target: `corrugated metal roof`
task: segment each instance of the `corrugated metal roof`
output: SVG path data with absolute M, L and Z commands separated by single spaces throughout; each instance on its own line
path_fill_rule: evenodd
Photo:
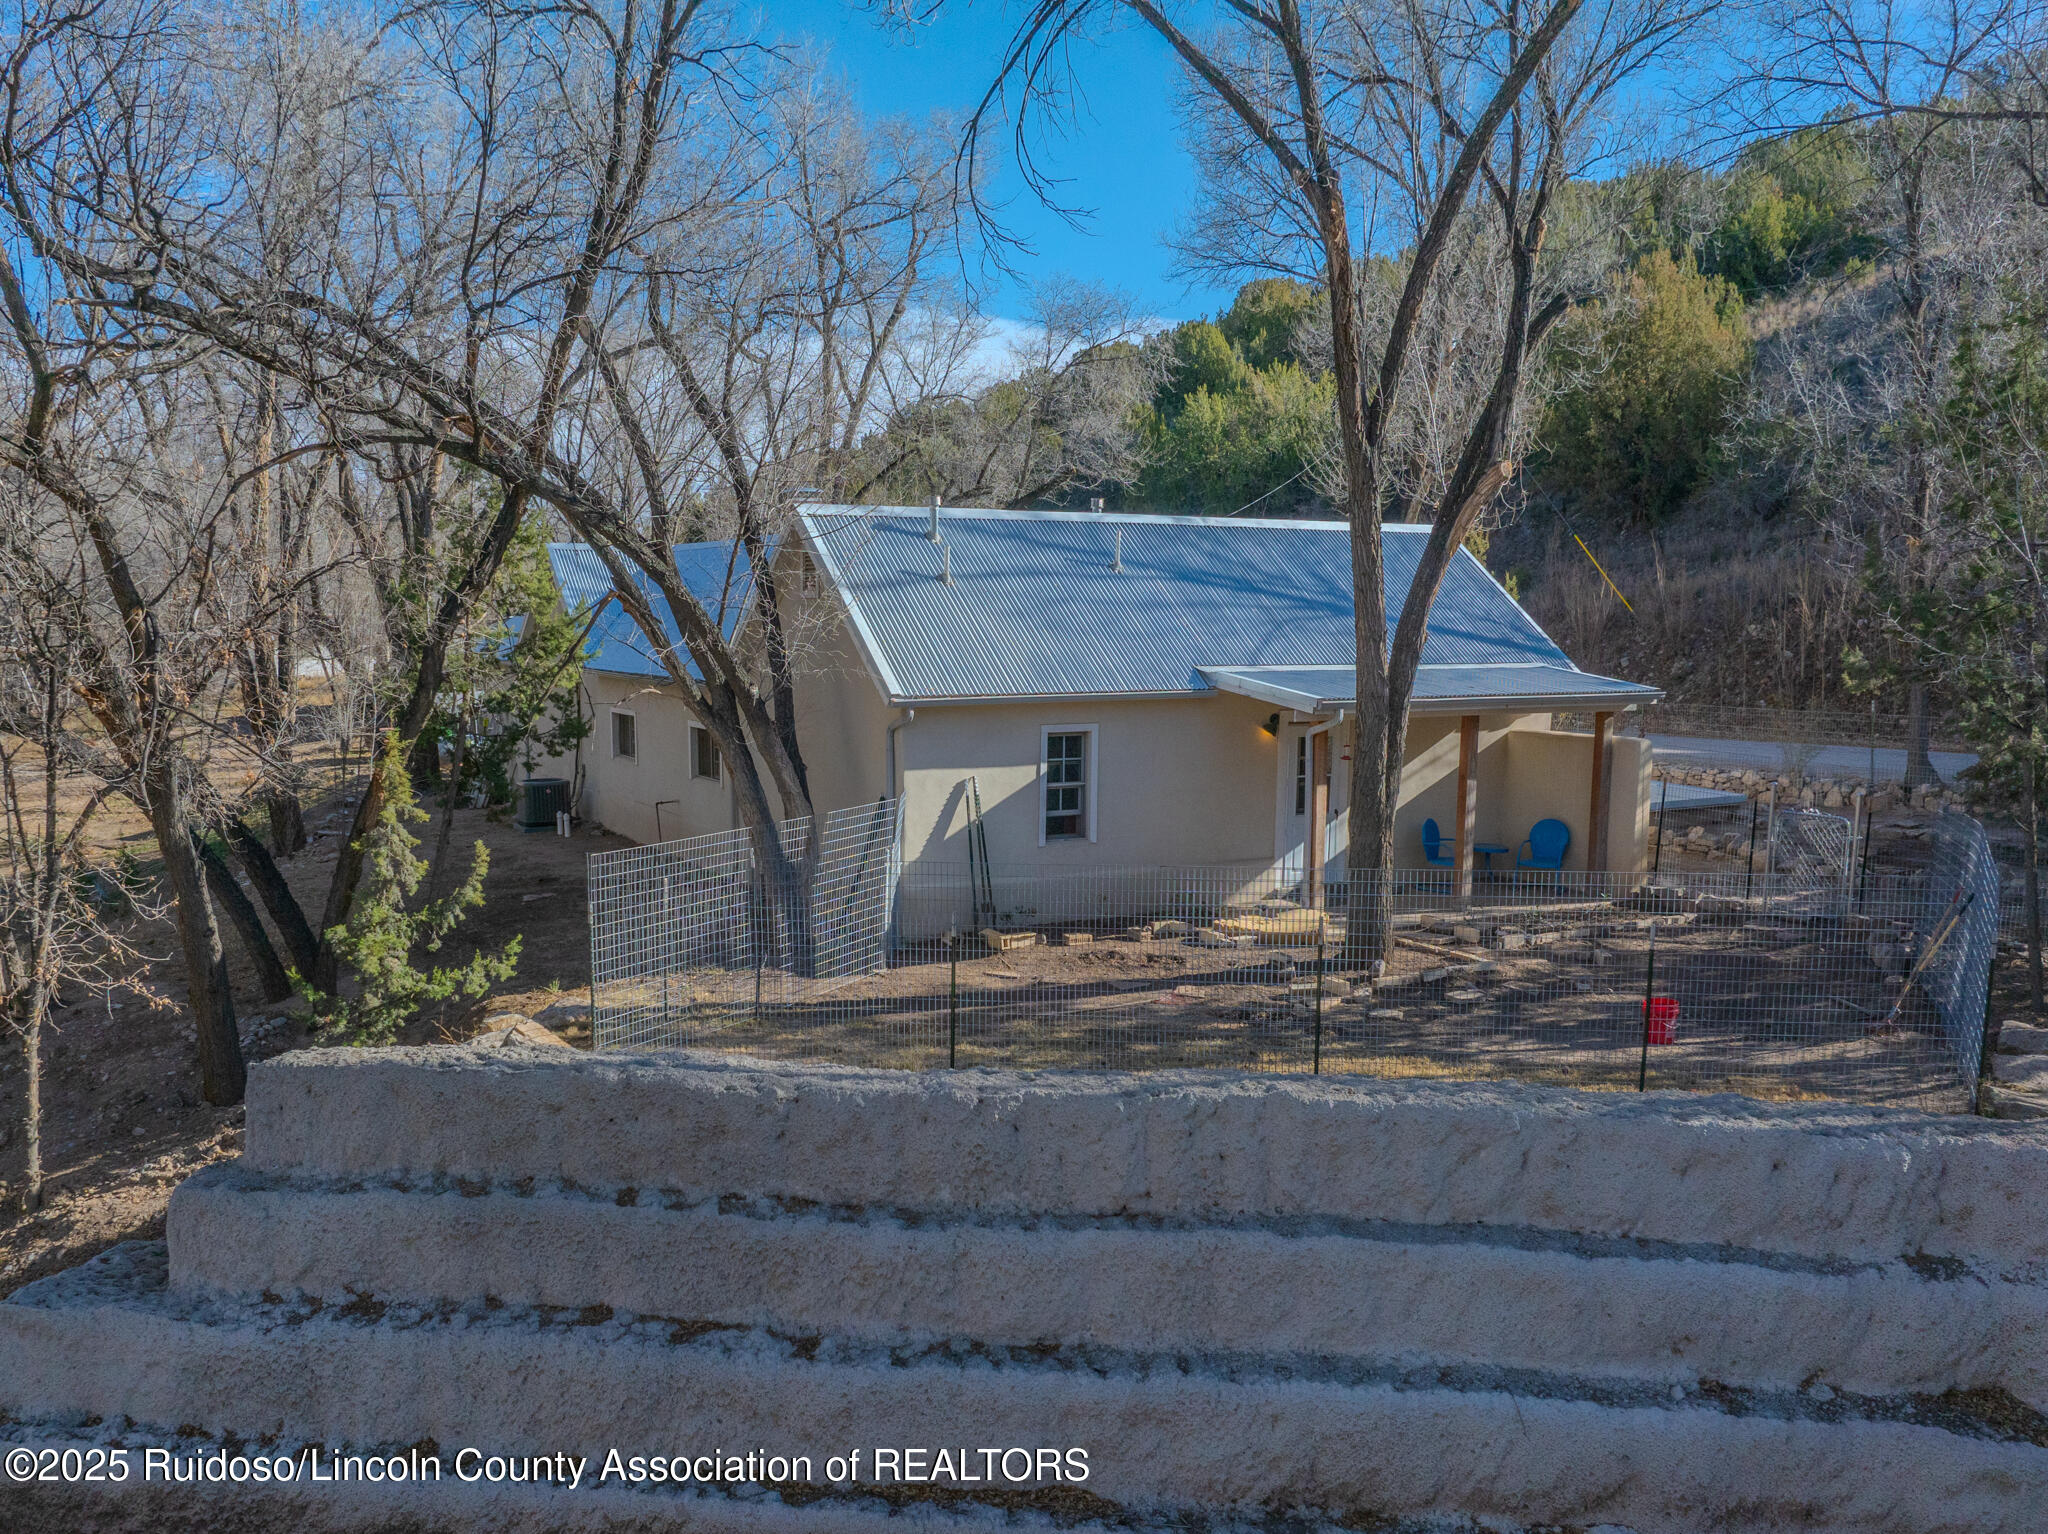
M 814 506 L 800 513 L 809 542 L 840 593 L 886 692 L 899 702 L 1053 696 L 1175 695 L 1209 691 L 1203 667 L 1351 667 L 1354 657 L 1349 528 L 1345 522 L 944 509 L 941 546 L 929 542 L 927 508 Z M 1540 664 L 1570 671 L 1571 662 L 1466 549 L 1458 551 L 1435 603 L 1423 659 L 1430 666 Z M 1394 523 L 1384 528 L 1390 634 L 1428 532 L 1427 527 Z M 952 583 L 942 580 L 948 550 Z
M 552 571 L 566 610 L 578 614 L 602 606 L 590 636 L 586 669 L 630 676 L 666 678 L 668 674 L 636 623 L 613 598 L 612 574 L 594 551 L 584 544 L 550 543 L 547 548 Z M 751 568 L 746 551 L 730 540 L 678 546 L 673 551 L 681 581 L 716 618 L 728 641 L 736 635 L 747 614 L 751 598 Z M 680 635 L 666 604 L 650 580 L 635 569 L 634 576 L 672 646 L 680 646 Z M 684 650 L 677 649 L 689 676 L 702 678 Z
M 1413 702 L 1415 712 L 1444 711 L 1434 706 L 1452 704 L 1467 709 L 1498 701 L 1506 706 L 1545 707 L 1610 706 L 1654 700 L 1662 694 L 1656 689 L 1559 665 L 1535 663 L 1482 664 L 1425 664 L 1418 667 Z M 1217 688 L 1310 713 L 1356 706 L 1355 670 L 1350 666 L 1262 668 L 1202 668 L 1202 678 Z

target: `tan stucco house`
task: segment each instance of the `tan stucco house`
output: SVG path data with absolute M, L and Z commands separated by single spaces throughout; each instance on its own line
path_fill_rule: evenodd
M 901 796 L 903 864 L 965 862 L 972 789 L 978 789 L 990 862 L 1002 868 L 1271 867 L 1315 877 L 1341 875 L 1351 759 L 1353 625 L 1348 527 L 1343 522 L 819 505 L 805 508 L 776 554 L 781 591 L 796 593 L 800 738 L 820 810 Z M 1518 847 L 1540 819 L 1560 819 L 1572 833 L 1564 868 L 1641 869 L 1647 842 L 1650 766 L 1645 742 L 1608 732 L 1610 715 L 1657 699 L 1656 689 L 1580 671 L 1467 550 L 1458 553 L 1436 601 L 1417 687 L 1397 829 L 1397 863 L 1423 867 L 1426 817 L 1461 847 Z M 577 761 L 556 766 L 581 780 L 580 814 L 638 841 L 672 839 L 734 828 L 736 809 L 721 765 L 615 601 L 598 619 L 582 686 L 594 728 Z M 726 543 L 678 548 L 684 579 L 744 637 L 746 562 Z M 551 552 L 565 602 L 574 610 L 609 602 L 609 576 L 586 548 L 557 544 Z M 1427 527 L 1386 525 L 1387 609 L 1397 614 Z M 1555 730 L 1560 710 L 1592 715 L 1593 732 Z M 1485 854 L 1459 853 L 1456 876 L 1484 875 Z

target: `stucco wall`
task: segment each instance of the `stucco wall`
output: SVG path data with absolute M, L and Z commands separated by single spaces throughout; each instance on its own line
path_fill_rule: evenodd
M 871 802 L 892 792 L 886 780 L 887 731 L 904 711 L 890 708 L 867 670 L 838 600 L 828 588 L 807 593 L 797 555 L 792 551 L 777 564 L 789 618 L 789 636 L 795 663 L 795 686 L 799 732 L 814 804 L 822 812 Z
M 583 684 L 587 706 L 594 714 L 593 730 L 581 747 L 585 783 L 579 813 L 617 833 L 643 843 L 730 830 L 736 825 L 728 773 L 714 781 L 690 777 L 689 716 L 680 698 L 643 680 L 586 671 Z M 632 710 L 636 720 L 637 751 L 632 760 L 613 756 L 611 713 L 616 707 Z M 541 775 L 572 776 L 574 761 L 555 761 L 543 768 Z
M 815 802 L 822 811 L 869 802 L 888 792 L 888 731 L 897 724 L 897 776 L 905 801 L 905 861 L 966 869 L 967 778 L 978 778 L 992 863 L 1046 870 L 1138 866 L 1298 863 L 1305 818 L 1292 814 L 1297 742 L 1308 727 L 1284 716 L 1278 737 L 1266 733 L 1271 705 L 1223 695 L 1187 699 L 924 706 L 915 712 L 886 706 L 843 628 L 827 613 L 802 630 L 797 706 Z M 714 784 L 688 777 L 687 716 L 674 696 L 630 679 L 590 672 L 584 686 L 597 723 L 583 750 L 586 783 L 581 813 L 636 841 L 656 840 L 655 802 L 663 800 L 660 829 L 667 838 L 721 831 L 736 825 L 728 780 Z M 1549 715 L 1481 715 L 1476 839 L 1517 848 L 1540 818 L 1561 818 L 1573 831 L 1566 867 L 1584 869 L 1590 796 L 1591 736 L 1549 730 Z M 1423 867 L 1422 822 L 1432 816 L 1446 835 L 1455 835 L 1459 724 L 1455 715 L 1413 718 L 1394 837 L 1396 866 Z M 1058 727 L 1089 728 L 1094 735 L 1092 839 L 1039 841 L 1043 733 Z M 1617 736 L 1611 744 L 1610 870 L 1639 870 L 1647 864 L 1650 759 L 1645 741 Z M 1353 747 L 1348 721 L 1332 732 L 1331 837 L 1335 864 L 1341 864 Z M 636 762 L 613 758 L 608 710 L 630 706 L 637 715 L 641 748 Z M 546 768 L 570 776 L 572 762 Z
M 1273 856 L 1273 807 L 1279 742 L 1263 728 L 1274 710 L 1253 700 L 1219 696 L 1182 700 L 923 707 L 897 737 L 905 804 L 904 859 L 967 863 L 965 782 L 970 773 L 978 779 L 991 863 L 1059 868 L 1144 864 L 1265 862 Z M 1093 729 L 1093 838 L 1040 842 L 1043 732 L 1054 727 Z
M 1504 802 L 1508 806 L 1509 824 L 1522 828 L 1512 836 L 1498 839 L 1518 843 L 1538 819 L 1562 819 L 1572 833 L 1564 864 L 1568 870 L 1585 870 L 1591 805 L 1592 737 L 1590 733 L 1534 730 L 1517 730 L 1510 739 Z M 1649 754 L 1647 741 L 1628 737 L 1610 737 L 1612 788 L 1609 804 L 1607 869 L 1630 873 L 1646 868 L 1649 800 Z
M 1457 835 L 1456 791 L 1459 753 L 1459 718 L 1432 715 L 1412 718 L 1396 823 L 1395 860 L 1398 867 L 1424 867 L 1422 827 L 1425 818 L 1434 818 L 1445 837 Z M 1566 784 L 1556 781 L 1533 785 L 1516 782 L 1517 766 L 1509 744 L 1511 736 L 1548 729 L 1549 715 L 1481 714 L 1475 840 L 1516 848 L 1543 811 L 1529 816 L 1530 806 L 1550 803 L 1562 796 Z M 1493 859 L 1494 869 L 1512 866 L 1513 852 Z

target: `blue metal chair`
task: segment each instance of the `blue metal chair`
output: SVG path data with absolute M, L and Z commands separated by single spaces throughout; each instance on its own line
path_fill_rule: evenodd
M 1455 839 L 1443 837 L 1437 824 L 1433 818 L 1426 818 L 1422 827 L 1422 835 L 1425 860 L 1430 866 L 1455 867 Z
M 1517 868 L 1561 871 L 1572 833 L 1563 821 L 1547 818 L 1536 823 L 1518 853 L 1516 863 Z

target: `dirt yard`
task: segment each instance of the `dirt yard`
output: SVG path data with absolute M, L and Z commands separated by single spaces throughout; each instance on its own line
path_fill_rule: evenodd
M 605 1039 L 649 1045 L 690 1042 L 774 1055 L 898 1067 L 1131 1068 L 1197 1066 L 1535 1080 L 1591 1088 L 1675 1087 L 1732 1090 L 1781 1099 L 1840 1098 L 1944 1108 L 1963 1106 L 1967 1095 L 1935 1010 L 1886 971 L 1877 960 L 1898 930 L 1885 919 L 1848 918 L 1789 899 L 1741 901 L 1732 896 L 1677 903 L 1567 901 L 1401 915 L 1393 961 L 1376 983 L 1340 969 L 1331 938 L 1320 983 L 1317 950 L 1276 931 L 1267 938 L 1178 923 L 1042 928 L 1034 945 L 993 954 L 971 939 L 953 957 L 940 948 L 904 955 L 884 973 L 810 982 L 778 970 L 697 971 L 606 986 L 598 997 Z M 1650 991 L 1677 1014 L 1652 1031 L 1645 1064 L 1644 997 Z M 1273 901 L 1275 923 L 1310 916 Z

